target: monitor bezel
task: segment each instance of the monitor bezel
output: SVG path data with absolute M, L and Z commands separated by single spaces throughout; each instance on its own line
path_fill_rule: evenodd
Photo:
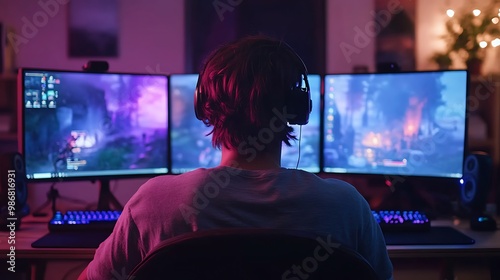
M 185 173 L 191 171 L 195 170 L 197 168 L 187 170 L 183 172 L 178 172 L 174 169 L 173 165 L 172 148 L 172 144 L 173 142 L 171 136 L 172 138 L 172 107 L 171 109 L 172 103 L 172 94 L 168 94 L 168 125 L 169 129 L 168 142 L 168 147 L 169 155 L 168 160 L 169 170 L 169 174 L 176 175 L 180 175 Z M 180 76 L 178 77 L 193 75 L 198 75 L 199 77 L 199 73 L 170 73 L 168 76 L 168 92 L 170 93 L 172 92 L 172 88 L 173 86 L 171 80 L 172 76 Z M 194 103 L 194 90 L 192 94 L 193 101 L 193 105 Z M 194 105 L 193 106 L 193 115 L 194 113 Z M 194 114 L 193 117 L 195 117 Z
M 169 79 L 167 74 L 155 73 L 121 72 L 110 71 L 102 72 L 98 72 L 78 70 L 70 70 L 51 68 L 22 67 L 18 69 L 17 76 L 17 128 L 18 150 L 21 155 L 25 156 L 25 125 L 24 121 L 25 111 L 24 100 L 25 102 L 24 85 L 24 73 L 31 71 L 46 72 L 75 73 L 85 74 L 118 75 L 147 76 L 161 77 L 165 78 L 166 86 L 165 90 L 166 94 L 167 123 L 166 136 L 166 145 L 167 153 L 165 156 L 167 160 L 165 168 L 165 172 L 159 172 L 120 174 L 113 174 L 109 175 L 105 174 L 99 174 L 88 176 L 70 176 L 34 178 L 30 178 L 26 177 L 26 181 L 34 183 L 40 182 L 60 182 L 83 181 L 104 181 L 135 178 L 152 178 L 157 176 L 169 174 L 170 170 L 169 160 L 170 154 L 170 142 L 169 103 Z M 24 161 L 24 170 L 26 170 L 26 161 Z
M 321 120 L 323 121 L 321 129 L 322 134 L 321 139 L 322 143 L 321 152 L 322 165 L 321 166 L 321 173 L 326 174 L 336 174 L 348 176 L 362 176 L 368 178 L 387 177 L 415 179 L 415 180 L 422 179 L 444 180 L 445 181 L 451 180 L 452 181 L 460 181 L 464 174 L 464 161 L 468 151 L 468 134 L 469 102 L 470 92 L 469 88 L 471 76 L 467 69 L 440 69 L 438 70 L 408 71 L 386 72 L 373 72 L 339 73 L 327 73 L 323 75 L 323 99 L 322 104 L 323 104 Z M 384 75 L 391 74 L 395 75 L 406 74 L 431 73 L 445 73 L 449 72 L 462 72 L 466 74 L 465 87 L 465 96 L 466 100 L 465 104 L 464 143 L 464 147 L 462 155 L 461 176 L 454 177 L 450 176 L 415 175 L 409 174 L 386 174 L 376 173 L 354 172 L 350 171 L 344 172 L 326 171 L 325 154 L 325 136 L 326 138 L 325 128 L 326 104 L 325 106 L 326 98 L 326 80 L 329 76 L 338 75 L 338 76 L 345 75 L 357 76 L 366 75 Z

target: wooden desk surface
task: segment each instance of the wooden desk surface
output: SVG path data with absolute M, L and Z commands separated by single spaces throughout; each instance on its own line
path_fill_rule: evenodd
M 22 220 L 21 227 L 15 231 L 15 251 L 16 259 L 52 259 L 67 260 L 71 259 L 76 260 L 89 260 L 93 259 L 95 250 L 94 248 L 32 248 L 31 244 L 48 233 L 48 218 L 34 218 L 30 216 Z M 6 258 L 12 245 L 8 244 L 9 232 L 1 231 L 0 234 L 0 259 Z
M 500 230 L 492 231 L 474 231 L 469 228 L 469 222 L 464 220 L 457 220 L 439 220 L 431 221 L 432 226 L 449 226 L 454 228 L 475 240 L 475 244 L 469 245 L 391 245 L 387 246 L 390 258 L 432 258 L 455 257 L 500 257 Z
M 452 226 L 468 236 L 476 240 L 475 244 L 469 245 L 393 245 L 387 246 L 390 258 L 447 258 L 452 257 L 456 258 L 467 257 L 500 257 L 500 230 L 489 232 L 483 232 L 473 231 L 469 229 L 468 222 L 457 220 L 451 221 L 438 220 L 432 221 L 432 225 L 439 226 Z M 15 232 L 15 252 L 16 258 L 23 259 L 30 259 L 91 260 L 94 255 L 95 249 L 89 248 L 32 248 L 31 243 L 48 233 L 47 220 L 38 220 L 31 218 L 23 222 L 20 229 Z M 11 245 L 7 243 L 10 232 L 1 231 L 0 234 L 0 258 L 5 259 L 10 250 Z

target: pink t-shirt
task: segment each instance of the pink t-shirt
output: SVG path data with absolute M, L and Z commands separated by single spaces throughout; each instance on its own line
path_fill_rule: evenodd
M 288 229 L 307 231 L 321 235 L 331 235 L 338 242 L 357 251 L 371 264 L 381 279 L 391 279 L 393 270 L 387 251 L 383 235 L 371 212 L 368 203 L 352 185 L 336 179 L 323 179 L 314 174 L 299 170 L 282 168 L 274 170 L 245 170 L 228 167 L 219 167 L 208 169 L 199 169 L 180 175 L 167 175 L 154 178 L 142 185 L 125 206 L 124 210 L 109 238 L 100 245 L 95 254 L 94 259 L 89 265 L 87 275 L 89 279 L 112 279 L 118 275 L 122 277 L 132 270 L 161 241 L 183 233 L 207 229 L 239 227 Z

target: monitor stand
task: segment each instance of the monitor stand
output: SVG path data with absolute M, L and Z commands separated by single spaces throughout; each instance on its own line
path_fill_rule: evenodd
M 123 208 L 119 201 L 116 198 L 112 193 L 110 189 L 110 181 L 105 179 L 100 179 L 99 182 L 98 180 L 100 189 L 98 203 L 97 210 L 123 210 Z
M 32 215 L 35 217 L 43 217 L 48 215 L 50 214 L 41 211 L 50 205 L 51 207 L 52 216 L 54 215 L 57 209 L 56 204 L 56 202 L 58 199 L 67 201 L 73 203 L 85 205 L 87 202 L 78 199 L 62 196 L 61 196 L 59 192 L 55 187 L 56 182 L 52 183 L 48 192 L 47 193 L 47 200 L 40 206 L 34 211 Z
M 387 195 L 382 199 L 381 206 L 383 210 L 390 209 L 426 210 L 432 209 L 431 203 L 425 195 L 416 187 L 414 182 L 407 178 L 403 178 L 402 180 L 395 180 L 391 181 L 386 179 L 384 185 L 390 189 Z

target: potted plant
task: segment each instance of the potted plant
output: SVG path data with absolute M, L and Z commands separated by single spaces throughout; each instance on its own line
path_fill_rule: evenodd
M 498 15 L 498 8 L 494 9 L 493 2 L 488 8 L 481 10 L 473 10 L 450 17 L 446 24 L 446 29 L 447 33 L 444 37 L 447 42 L 448 48 L 448 53 L 454 53 L 458 55 L 468 67 L 472 74 L 478 74 L 485 55 L 485 51 L 487 47 L 491 46 L 491 41 L 500 36 L 500 27 Z
M 430 59 L 434 62 L 439 66 L 439 69 L 445 70 L 450 68 L 452 61 L 448 53 L 437 53 Z

